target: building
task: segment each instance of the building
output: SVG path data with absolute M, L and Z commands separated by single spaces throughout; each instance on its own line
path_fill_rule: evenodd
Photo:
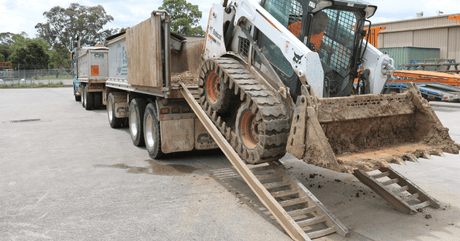
M 373 23 L 371 27 L 377 36 L 377 48 L 403 47 L 415 47 L 438 48 L 440 49 L 440 58 L 445 59 L 455 59 L 458 64 L 460 61 L 460 14 L 455 14 L 451 15 L 442 15 L 433 17 L 417 18 L 406 20 L 381 23 Z

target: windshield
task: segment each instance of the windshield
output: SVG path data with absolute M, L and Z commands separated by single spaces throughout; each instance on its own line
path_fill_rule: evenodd
M 320 57 L 325 77 L 325 92 L 321 94 L 324 96 L 346 96 L 351 92 L 352 82 L 355 76 L 356 69 L 358 64 L 355 57 L 359 51 L 358 46 L 360 46 L 360 37 L 355 33 L 363 27 L 363 21 L 360 14 L 351 11 L 332 9 L 324 9 L 314 14 L 307 13 L 308 5 L 308 1 L 292 0 L 267 0 L 263 3 L 265 9 L 311 50 L 317 52 Z M 290 63 L 284 56 L 279 46 L 277 46 L 261 32 L 259 38 L 261 51 L 285 85 L 289 87 L 293 92 L 300 93 L 300 86 L 298 78 L 293 69 Z M 256 54 L 254 65 L 263 73 L 268 73 L 266 64 Z
M 349 72 L 353 66 L 353 58 L 356 46 L 355 35 L 357 28 L 359 19 L 355 13 L 341 10 L 326 9 L 315 14 L 313 18 L 309 42 L 309 48 L 314 51 L 318 52 L 320 57 L 325 75 L 326 86 L 330 96 L 346 95 L 349 93 L 342 93 L 350 80 Z

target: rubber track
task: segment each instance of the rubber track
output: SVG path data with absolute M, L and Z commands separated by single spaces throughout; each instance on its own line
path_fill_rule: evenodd
M 267 162 L 277 160 L 286 154 L 286 144 L 289 134 L 290 128 L 290 124 L 288 112 L 285 107 L 279 100 L 274 97 L 272 92 L 265 86 L 259 83 L 245 67 L 234 59 L 228 58 L 217 58 L 212 60 L 208 60 L 204 63 L 200 72 L 199 90 L 200 96 L 199 103 L 203 109 L 236 151 L 244 161 L 251 164 Z M 204 94 L 204 81 L 205 73 L 211 69 L 215 70 L 233 92 L 241 101 L 249 106 L 260 122 L 259 129 L 259 143 L 254 150 L 246 149 L 238 137 L 237 137 L 235 127 L 230 128 L 207 103 Z

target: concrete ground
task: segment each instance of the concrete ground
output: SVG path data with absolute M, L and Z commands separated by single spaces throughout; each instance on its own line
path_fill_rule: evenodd
M 107 120 L 106 110 L 85 111 L 79 102 L 74 101 L 72 88 L 43 88 L 39 89 L 0 89 L 0 240 L 278 240 L 291 240 L 280 225 L 274 220 L 249 188 L 236 173 L 221 151 L 192 152 L 172 155 L 163 160 L 153 160 L 149 158 L 145 149 L 133 146 L 127 129 L 111 129 Z M 349 174 L 338 173 L 305 164 L 288 155 L 282 160 L 287 167 L 292 167 L 291 172 L 345 225 L 352 231 L 347 238 L 334 234 L 315 240 L 460 240 L 460 159 L 458 155 L 446 154 L 445 158 L 422 159 L 416 163 L 393 167 L 440 201 L 442 207 L 438 209 L 427 208 L 417 215 L 406 215 L 397 211 Z M 445 127 L 449 128 L 453 139 L 460 144 L 460 104 L 431 103 Z M 321 174 L 312 178 L 309 174 Z

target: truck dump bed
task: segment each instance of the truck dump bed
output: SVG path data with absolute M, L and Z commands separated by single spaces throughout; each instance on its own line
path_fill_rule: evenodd
M 106 81 L 109 75 L 108 70 L 108 48 L 104 47 L 83 47 L 78 55 L 78 79 L 80 82 L 103 83 Z
M 139 92 L 145 92 L 167 98 L 182 98 L 178 88 L 181 82 L 189 86 L 197 86 L 199 71 L 202 61 L 201 57 L 203 50 L 204 38 L 193 36 L 182 36 L 175 34 L 169 34 L 168 38 L 165 38 L 166 32 L 160 26 L 160 16 L 154 16 L 131 28 L 128 28 L 125 34 L 115 36 L 108 41 L 107 45 L 111 52 L 110 57 L 110 74 L 109 78 L 111 82 L 117 82 L 125 87 L 128 87 Z M 165 45 L 170 45 L 170 51 L 163 51 Z

